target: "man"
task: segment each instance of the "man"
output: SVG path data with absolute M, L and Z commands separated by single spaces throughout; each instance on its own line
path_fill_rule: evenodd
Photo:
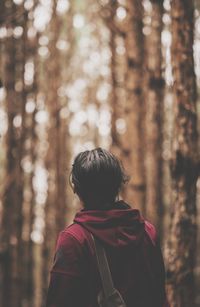
M 78 196 L 84 208 L 76 214 L 73 224 L 61 231 L 58 237 L 54 261 L 51 270 L 51 275 L 47 298 L 47 307 L 98 307 L 97 297 L 102 288 L 102 285 L 98 269 L 93 240 L 91 234 L 100 240 L 105 249 L 113 280 L 115 288 L 119 291 L 128 307 L 161 307 L 168 306 L 165 291 L 165 273 L 163 259 L 156 231 L 153 225 L 144 219 L 140 214 L 139 210 L 132 208 L 122 200 L 117 200 L 121 187 L 128 179 L 119 160 L 113 155 L 105 150 L 98 148 L 93 150 L 81 152 L 75 159 L 72 168 L 72 183 L 74 191 Z

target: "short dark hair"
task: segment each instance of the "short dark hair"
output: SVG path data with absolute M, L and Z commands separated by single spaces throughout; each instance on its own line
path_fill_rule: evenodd
M 81 152 L 75 157 L 74 162 L 72 166 L 71 176 L 71 180 L 74 186 L 74 190 L 82 200 L 84 202 L 85 208 L 93 209 L 98 208 L 102 208 L 106 205 L 110 204 L 114 202 L 123 184 L 128 181 L 128 177 L 125 173 L 121 161 L 116 158 L 113 154 L 104 149 L 100 148 L 97 148 L 92 150 L 88 150 Z

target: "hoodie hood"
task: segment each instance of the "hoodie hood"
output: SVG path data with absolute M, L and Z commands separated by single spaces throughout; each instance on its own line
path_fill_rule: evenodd
M 141 216 L 139 210 L 132 208 L 122 200 L 117 202 L 113 205 L 113 209 L 105 210 L 86 210 L 84 209 L 78 212 L 75 217 L 74 222 L 79 224 L 93 234 L 93 235 L 106 244 L 115 247 L 119 247 L 126 246 L 132 244 L 138 244 L 141 239 L 145 233 L 144 220 Z

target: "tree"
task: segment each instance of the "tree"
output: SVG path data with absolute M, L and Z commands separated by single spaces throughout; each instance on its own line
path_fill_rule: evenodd
M 125 42 L 127 66 L 127 70 L 125 80 L 125 86 L 127 94 L 126 98 L 125 109 L 126 132 L 123 137 L 127 140 L 124 144 L 122 155 L 124 159 L 124 163 L 131 176 L 129 184 L 125 192 L 125 199 L 132 204 L 137 207 L 144 210 L 145 200 L 145 184 L 144 161 L 144 144 L 143 140 L 144 134 L 144 115 L 143 92 L 143 60 L 144 52 L 143 35 L 142 31 L 143 27 L 143 10 L 142 3 L 139 1 L 128 0 L 126 9 L 127 11 L 127 16 L 125 26 Z
M 24 173 L 21 162 L 24 155 L 25 129 L 25 108 L 26 98 L 24 88 L 24 70 L 25 64 L 24 49 L 24 45 L 26 33 L 26 25 L 27 17 L 22 4 L 20 7 L 21 14 L 16 14 L 17 8 L 13 1 L 8 0 L 4 8 L 4 13 L 6 17 L 5 24 L 8 30 L 8 34 L 4 41 L 4 49 L 5 53 L 4 64 L 4 76 L 3 81 L 6 92 L 6 99 L 5 106 L 8 118 L 8 127 L 6 137 L 6 177 L 4 182 L 3 195 L 3 205 L 0 241 L 1 241 L 1 275 L 2 293 L 1 302 L 2 306 L 15 307 L 20 307 L 21 303 L 23 287 L 21 276 L 22 276 L 23 250 L 22 238 L 23 212 Z M 15 37 L 12 31 L 18 25 L 24 28 L 23 36 Z
M 127 1 L 125 6 L 118 5 L 116 1 L 112 1 L 112 5 L 107 4 L 104 8 L 106 8 L 105 12 L 103 16 L 110 30 L 110 48 L 112 53 L 111 60 L 111 70 L 112 92 L 111 98 L 112 116 L 111 128 L 112 138 L 111 150 L 122 160 L 126 170 L 130 177 L 130 181 L 128 185 L 123 188 L 122 195 L 129 203 L 141 209 L 144 214 L 145 201 L 144 144 L 144 117 L 143 86 L 143 64 L 144 46 L 143 25 L 143 7 L 140 1 L 134 1 Z M 125 9 L 126 15 L 122 22 L 117 22 L 116 13 L 117 9 Z M 118 48 L 125 49 L 125 53 L 120 56 L 117 52 Z M 121 41 L 120 45 L 117 41 Z
M 198 137 L 197 130 L 196 91 L 196 83 L 194 70 L 193 49 L 194 8 L 194 1 L 188 1 L 174 0 L 171 7 L 172 27 L 172 61 L 174 81 L 173 91 L 174 99 L 174 119 L 173 150 L 171 162 L 171 172 L 173 183 L 173 201 L 171 209 L 172 213 L 171 218 L 171 228 L 168 256 L 169 297 L 171 305 L 179 307 L 194 306 L 194 265 L 196 246 L 196 185 L 199 169 L 199 158 L 197 144 Z
M 33 37 L 28 37 L 27 30 L 33 25 L 33 21 L 27 17 L 24 40 L 24 57 L 26 62 L 26 66 L 30 65 L 33 70 L 32 80 L 25 80 L 24 94 L 26 101 L 25 126 L 25 132 L 24 157 L 22 163 L 24 171 L 24 194 L 23 211 L 24 217 L 22 233 L 23 245 L 23 255 L 24 259 L 23 266 L 23 304 L 30 307 L 34 305 L 33 295 L 34 291 L 34 266 L 35 262 L 34 255 L 34 244 L 32 236 L 35 218 L 35 206 L 36 202 L 35 197 L 35 191 L 33 185 L 33 181 L 35 173 L 35 167 L 38 153 L 37 150 L 38 141 L 36 131 L 36 122 L 35 117 L 37 112 L 37 108 L 36 104 L 38 87 L 38 70 L 37 72 L 38 58 L 37 54 L 38 48 L 38 38 L 37 31 Z M 34 7 L 29 10 L 29 17 L 34 11 Z M 28 169 L 26 166 L 28 164 Z
M 67 80 L 66 74 L 70 74 L 68 70 L 73 48 L 73 41 L 70 41 L 71 45 L 63 58 L 63 56 L 58 48 L 59 39 L 63 29 L 66 31 L 63 17 L 58 15 L 56 10 L 57 4 L 57 0 L 54 0 L 51 22 L 49 28 L 49 50 L 50 54 L 45 64 L 46 71 L 45 76 L 45 81 L 46 105 L 49 117 L 47 130 L 48 132 L 48 149 L 45 162 L 48 173 L 48 193 L 45 208 L 45 225 L 43 251 L 43 298 L 45 301 L 46 295 L 46 291 L 48 284 L 49 271 L 53 260 L 53 255 L 57 237 L 60 231 L 64 229 L 67 223 L 67 193 L 68 172 L 67 174 L 70 158 L 69 142 L 68 129 L 68 119 L 61 116 L 62 107 L 67 107 L 66 101 L 65 104 L 58 93 L 65 80 Z M 72 31 L 72 21 L 73 15 L 71 6 L 67 12 L 68 20 L 67 26 L 68 32 L 68 38 L 71 39 Z
M 147 11 L 147 16 L 151 18 L 151 24 L 146 26 L 151 33 L 145 36 L 145 93 L 144 97 L 145 101 L 145 163 L 146 185 L 146 215 L 150 221 L 160 228 L 161 221 L 162 199 L 162 142 L 163 98 L 163 89 L 164 81 L 162 75 L 162 47 L 161 40 L 162 26 L 163 0 L 151 0 L 151 8 L 149 14 Z

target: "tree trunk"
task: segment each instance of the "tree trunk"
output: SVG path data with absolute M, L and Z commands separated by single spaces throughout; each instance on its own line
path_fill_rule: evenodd
M 35 173 L 35 166 L 37 154 L 37 137 L 35 129 L 36 125 L 35 116 L 37 111 L 36 106 L 37 92 L 38 88 L 37 83 L 37 66 L 38 64 L 37 57 L 38 39 L 36 34 L 33 38 L 29 38 L 26 34 L 24 37 L 25 48 L 24 49 L 24 55 L 26 62 L 30 61 L 34 67 L 34 74 L 33 78 L 32 83 L 25 85 L 26 104 L 33 102 L 35 108 L 31 111 L 26 112 L 26 119 L 25 123 L 26 131 L 26 142 L 24 151 L 25 157 L 30 164 L 30 169 L 26 170 L 25 168 L 25 172 L 24 189 L 25 189 L 23 209 L 24 221 L 22 233 L 23 245 L 23 252 L 24 258 L 22 278 L 23 280 L 23 307 L 30 307 L 34 306 L 34 261 L 38 265 L 33 256 L 34 252 L 34 244 L 32 236 L 33 229 L 35 218 L 35 191 L 33 187 L 33 181 Z M 32 26 L 32 20 L 27 19 L 27 29 Z M 33 10 L 30 10 L 29 13 L 33 12 Z
M 24 58 L 23 54 L 24 44 L 24 40 L 23 35 L 18 41 L 12 36 L 7 36 L 4 41 L 5 47 L 4 83 L 6 94 L 6 109 L 8 116 L 8 128 L 6 136 L 6 175 L 3 192 L 3 206 L 0 241 L 1 239 L 1 272 L 2 282 L 1 289 L 2 293 L 1 302 L 2 306 L 13 307 L 22 307 L 22 294 L 23 288 L 21 276 L 22 276 L 23 253 L 22 248 L 22 235 L 23 215 L 22 211 L 23 199 L 23 189 L 24 175 L 21 163 L 24 152 L 25 130 L 24 124 L 25 120 L 25 107 L 24 84 Z M 5 22 L 6 26 L 11 29 L 17 25 L 23 26 L 25 32 L 26 26 L 25 14 L 18 19 L 19 24 L 15 19 L 16 7 L 13 1 L 8 1 L 3 14 L 10 16 Z M 23 11 L 23 4 L 21 8 Z
M 143 54 L 144 56 L 143 35 L 142 31 L 143 25 L 142 19 L 143 17 L 143 12 L 142 3 L 139 1 L 127 0 L 127 14 L 125 32 L 125 41 L 127 64 L 127 70 L 125 83 L 127 94 L 125 108 L 125 119 L 127 128 L 124 137 L 126 141 L 123 146 L 123 158 L 125 166 L 131 176 L 130 182 L 125 191 L 125 198 L 130 204 L 143 210 L 145 202 L 145 184 L 144 161 L 144 140 L 143 142 L 144 133 L 143 90 Z
M 59 100 L 57 93 L 58 89 L 61 84 L 61 69 L 59 52 L 56 46 L 60 30 L 60 22 L 59 18 L 56 14 L 56 1 L 54 1 L 53 8 L 53 13 L 50 26 L 50 41 L 49 48 L 50 54 L 46 64 L 46 71 L 47 69 L 46 79 L 48 86 L 46 102 L 47 100 L 47 110 L 49 115 L 48 126 L 48 148 L 46 160 L 46 166 L 48 173 L 48 191 L 45 209 L 45 228 L 43 250 L 43 284 L 44 290 L 43 297 L 45 300 L 47 286 L 48 284 L 49 272 L 52 262 L 53 249 L 54 249 L 58 233 L 57 224 L 57 215 L 58 217 L 60 195 L 57 194 L 59 181 L 57 181 L 59 169 L 60 149 L 60 137 L 59 133 L 60 129 L 60 124 L 59 113 L 60 109 Z M 60 224 L 63 225 L 63 216 L 60 221 Z M 67 198 L 63 198 L 63 202 L 65 202 Z
M 160 229 L 162 212 L 162 125 L 163 103 L 163 89 L 164 81 L 162 75 L 162 51 L 161 40 L 162 24 L 163 0 L 151 0 L 152 8 L 149 14 L 151 18 L 150 30 L 151 30 L 150 34 L 146 35 L 145 44 L 145 56 L 146 62 L 145 69 L 145 126 L 145 163 L 146 185 L 146 202 L 145 206 L 146 210 L 146 217 L 151 221 Z
M 46 166 L 48 173 L 48 193 L 45 208 L 45 226 L 43 250 L 43 299 L 44 299 L 43 303 L 45 306 L 46 292 L 48 284 L 49 272 L 51 268 L 57 237 L 60 231 L 64 229 L 67 224 L 67 197 L 68 169 L 70 160 L 68 146 L 69 146 L 68 141 L 68 119 L 61 116 L 62 107 L 66 107 L 66 96 L 64 103 L 58 95 L 58 89 L 62 86 L 65 81 L 67 73 L 66 70 L 69 69 L 67 62 L 70 66 L 71 53 L 73 45 L 72 41 L 69 49 L 64 58 L 56 45 L 59 39 L 59 36 L 66 20 L 66 14 L 64 19 L 60 16 L 56 14 L 56 9 L 57 1 L 55 0 L 53 6 L 53 13 L 49 30 L 49 35 L 50 41 L 49 48 L 50 54 L 46 64 L 46 82 L 48 85 L 46 89 L 47 96 L 46 98 L 47 110 L 49 115 L 48 126 L 48 150 L 46 158 Z M 68 33 L 68 37 L 70 38 L 72 26 L 72 12 L 71 6 L 67 13 L 69 18 L 67 25 Z
M 126 103 L 125 77 L 126 67 L 126 59 L 123 53 L 119 54 L 120 53 L 116 51 L 125 49 L 124 46 L 124 38 L 111 28 L 110 31 L 110 39 L 111 61 L 111 73 L 112 91 L 110 99 L 111 111 L 111 137 L 112 135 L 111 151 L 122 160 L 123 158 L 123 149 L 126 145 L 125 130 L 126 132 L 125 110 L 124 106 Z
M 168 289 L 170 302 L 172 307 L 194 307 L 194 265 L 196 246 L 196 183 L 198 174 L 199 162 L 197 143 L 197 123 L 196 100 L 196 87 L 194 70 L 193 49 L 194 8 L 194 1 L 186 0 L 173 0 L 171 9 L 172 19 L 172 61 L 174 81 L 173 91 L 174 99 L 174 118 L 173 153 L 171 163 L 171 171 L 173 183 L 173 197 L 171 223 L 171 233 L 168 254 L 168 270 L 169 284 Z

